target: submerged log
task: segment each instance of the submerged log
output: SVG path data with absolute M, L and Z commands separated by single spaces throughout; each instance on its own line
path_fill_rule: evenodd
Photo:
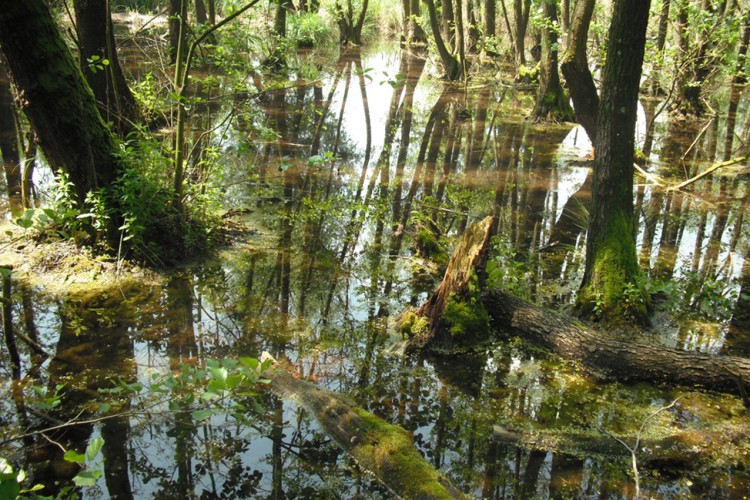
M 295 377 L 289 372 L 275 364 L 265 374 L 271 381 L 271 387 L 277 394 L 295 401 L 315 416 L 324 431 L 365 470 L 371 473 L 394 494 L 402 498 L 447 499 L 463 498 L 462 494 L 441 474 L 425 461 L 414 447 L 412 434 L 400 427 L 390 424 L 348 401 L 342 396 Z
M 721 454 L 724 461 L 729 457 L 738 463 L 748 460 L 739 445 L 747 440 L 747 428 L 734 425 L 719 425 L 711 429 L 691 429 L 661 438 L 644 438 L 639 440 L 639 445 L 636 451 L 639 463 L 655 467 L 673 468 L 677 466 L 695 469 L 715 463 L 715 454 Z M 492 437 L 500 442 L 509 443 L 528 449 L 557 452 L 579 456 L 601 455 L 607 457 L 622 455 L 630 456 L 631 452 L 621 441 L 633 447 L 637 438 L 633 436 L 624 436 L 616 437 L 599 433 L 544 431 L 537 430 L 526 432 L 499 425 L 493 425 Z M 733 451 L 727 451 L 728 446 Z
M 578 362 L 593 373 L 625 381 L 639 381 L 706 388 L 740 395 L 747 401 L 747 389 L 750 385 L 750 359 L 732 356 L 719 356 L 618 339 L 585 327 L 562 315 L 510 296 L 497 290 L 484 290 L 477 306 L 487 312 L 494 331 L 518 336 L 554 352 L 564 358 Z M 445 328 L 446 298 L 457 295 L 466 296 L 470 276 L 482 276 L 489 246 L 492 219 L 488 218 L 469 228 L 452 256 L 443 282 L 416 314 L 426 319 L 429 326 L 408 340 L 406 350 L 422 348 L 443 351 L 446 343 L 470 339 L 466 334 L 458 338 Z M 415 319 L 410 324 L 419 324 Z

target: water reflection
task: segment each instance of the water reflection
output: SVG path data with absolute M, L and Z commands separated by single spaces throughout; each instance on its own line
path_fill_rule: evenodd
M 173 276 L 164 288 L 133 286 L 90 301 L 51 302 L 42 295 L 16 291 L 28 316 L 19 327 L 59 356 L 45 367 L 26 360 L 29 376 L 51 388 L 61 381 L 71 383 L 60 418 L 68 418 L 115 379 L 148 382 L 153 373 L 180 372 L 183 366 L 205 367 L 208 359 L 269 353 L 294 365 L 297 375 L 353 397 L 359 405 L 413 432 L 419 451 L 463 490 L 483 498 L 632 496 L 628 457 L 531 449 L 492 438 L 495 424 L 533 431 L 630 432 L 648 414 L 677 396 L 676 390 L 598 384 L 521 343 L 500 343 L 481 355 L 437 359 L 397 358 L 386 351 L 393 342 L 392 315 L 421 302 L 438 280 L 453 239 L 473 220 L 496 214 L 493 281 L 509 290 L 551 307 L 566 307 L 574 297 L 580 275 L 590 190 L 590 165 L 570 126 L 540 126 L 524 119 L 534 97 L 488 83 L 466 91 L 429 79 L 421 53 L 363 53 L 349 48 L 326 77 L 312 82 L 301 77 L 275 89 L 256 74 L 259 98 L 236 98 L 228 108 L 211 108 L 214 119 L 194 120 L 196 139 L 225 113 L 234 113 L 226 155 L 227 203 L 247 210 L 238 243 L 218 261 Z M 55 439 L 81 452 L 93 435 L 105 436 L 103 497 L 240 497 L 251 498 L 389 496 L 341 453 L 305 411 L 270 394 L 262 394 L 263 415 L 251 424 L 219 418 L 197 421 L 186 411 L 169 418 L 140 415 L 83 426 Z M 748 270 L 742 271 L 748 246 L 743 226 L 747 183 L 740 177 L 707 177 L 684 191 L 667 191 L 646 181 L 637 186 L 640 261 L 659 290 L 664 309 L 696 310 L 688 323 L 660 313 L 658 341 L 688 349 L 747 353 Z M 643 143 L 654 172 L 670 182 L 696 173 L 729 149 L 717 145 L 722 130 L 711 124 L 704 132 L 655 116 L 654 107 L 644 104 L 644 117 L 654 122 Z M 681 479 L 653 474 L 643 478 L 643 489 L 655 497 L 747 492 L 748 478 L 728 467 L 715 466 L 711 475 Z M 47 478 L 56 459 L 36 457 L 27 444 L 26 463 L 37 479 Z M 695 420 L 704 423 L 712 418 L 705 397 L 694 396 Z M 36 421 L 19 405 L 9 409 L 20 418 Z M 677 418 L 676 411 L 665 413 L 664 426 Z M 125 401 L 121 409 L 135 408 L 135 401 Z

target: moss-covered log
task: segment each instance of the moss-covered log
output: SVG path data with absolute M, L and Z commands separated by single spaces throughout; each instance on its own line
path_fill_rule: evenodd
M 412 499 L 442 499 L 463 498 L 462 494 L 442 475 L 423 459 L 414 447 L 412 435 L 401 427 L 390 424 L 348 401 L 342 396 L 295 377 L 277 364 L 265 373 L 271 381 L 271 388 L 280 395 L 294 400 L 315 416 L 324 431 L 365 470 L 371 473 L 397 496 Z
M 480 314 L 488 314 L 493 330 L 522 337 L 563 357 L 577 362 L 594 373 L 624 381 L 637 381 L 699 387 L 740 395 L 745 399 L 750 385 L 750 359 L 731 356 L 719 356 L 618 339 L 585 327 L 564 316 L 494 290 L 481 292 L 479 303 Z M 454 252 L 443 280 L 434 293 L 416 314 L 411 312 L 411 324 L 424 326 L 409 340 L 407 349 L 425 348 L 429 350 L 443 351 L 446 343 L 455 342 L 446 326 L 446 305 L 451 297 L 465 296 L 472 287 L 472 276 L 482 276 L 489 246 L 492 219 L 488 218 L 469 228 Z

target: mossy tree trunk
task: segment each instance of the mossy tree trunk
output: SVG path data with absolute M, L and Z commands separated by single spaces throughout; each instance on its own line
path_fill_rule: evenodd
M 138 114 L 136 103 L 124 76 L 117 55 L 109 6 L 109 2 L 100 0 L 75 0 L 74 5 L 79 51 L 79 62 L 81 69 L 99 104 L 101 112 L 106 121 L 114 123 L 116 129 L 122 136 L 133 130 Z
M 576 119 L 586 132 L 593 145 L 596 137 L 596 128 L 599 100 L 597 90 L 588 64 L 587 53 L 588 34 L 596 0 L 579 0 L 576 4 L 569 35 L 569 42 L 561 64 L 561 70 L 566 80 L 573 105 Z
M 271 388 L 283 397 L 293 399 L 313 415 L 327 434 L 366 471 L 371 473 L 399 498 L 450 499 L 463 498 L 462 494 L 442 475 L 423 458 L 414 446 L 411 434 L 402 428 L 388 423 L 343 398 L 337 394 L 295 377 L 278 365 L 274 365 L 264 373 L 271 381 Z
M 0 5 L 0 46 L 8 64 L 9 71 L 18 93 L 16 102 L 29 119 L 52 170 L 62 169 L 68 174 L 79 202 L 83 203 L 88 192 L 110 185 L 118 176 L 120 165 L 116 155 L 115 140 L 100 115 L 93 94 L 58 31 L 47 4 L 42 0 L 1 0 Z
M 596 133 L 592 207 L 587 238 L 586 264 L 578 305 L 584 314 L 606 320 L 627 320 L 641 323 L 645 321 L 649 299 L 641 280 L 635 241 L 637 220 L 633 209 L 634 141 L 638 97 L 650 1 L 636 2 L 617 0 L 614 4 L 614 10 L 609 33 L 609 43 L 603 78 Z
M 542 40 L 542 55 L 540 65 L 540 82 L 536 104 L 531 114 L 537 120 L 568 121 L 573 121 L 573 111 L 570 106 L 568 98 L 561 85 L 558 68 L 558 41 L 557 28 L 558 24 L 557 13 L 557 0 L 542 0 L 543 13 Z

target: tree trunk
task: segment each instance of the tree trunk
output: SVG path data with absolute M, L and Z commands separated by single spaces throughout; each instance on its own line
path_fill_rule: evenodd
M 739 443 L 746 442 L 748 438 L 747 429 L 739 426 L 718 424 L 708 429 L 688 429 L 663 438 L 644 437 L 639 441 L 638 454 L 638 464 L 653 467 L 665 467 L 670 470 L 680 467 L 697 470 L 707 466 L 714 466 L 714 452 L 719 450 L 720 443 Z M 630 456 L 630 451 L 612 436 L 595 432 L 565 432 L 555 431 L 547 432 L 538 429 L 528 432 L 508 428 L 501 425 L 493 425 L 492 438 L 504 443 L 511 443 L 528 449 L 558 452 L 578 456 L 584 455 Z M 617 436 L 623 441 L 631 446 L 636 442 L 636 436 Z
M 281 396 L 293 399 L 316 418 L 325 432 L 347 453 L 352 456 L 361 468 L 371 473 L 392 492 L 400 498 L 444 498 L 448 499 L 463 498 L 462 494 L 443 476 L 424 460 L 414 447 L 412 435 L 400 427 L 388 423 L 374 415 L 354 405 L 337 394 L 295 377 L 275 364 L 264 373 L 271 381 L 271 388 Z
M 645 322 L 649 298 L 639 278 L 640 270 L 635 249 L 636 219 L 633 208 L 633 167 L 635 127 L 639 87 L 650 1 L 636 2 L 625 0 L 616 0 L 609 35 L 609 43 L 603 78 L 601 100 L 599 106 L 595 147 L 596 153 L 594 169 L 592 208 L 588 229 L 586 263 L 578 304 L 583 314 L 605 320 Z
M 621 340 L 585 328 L 576 324 L 560 315 L 496 291 L 491 291 L 483 294 L 483 302 L 492 319 L 493 326 L 498 330 L 522 337 L 536 345 L 546 348 L 567 359 L 576 361 L 595 373 L 605 377 L 628 382 L 641 382 L 698 387 L 746 396 L 746 388 L 750 388 L 750 359 L 731 356 L 719 356 Z
M 517 71 L 526 64 L 525 51 L 525 37 L 529 19 L 529 15 L 531 0 L 514 0 L 514 20 L 515 58 Z
M 558 69 L 558 39 L 556 30 L 558 21 L 557 16 L 557 0 L 543 0 L 542 5 L 543 10 L 544 24 L 542 28 L 542 57 L 540 65 L 540 82 L 536 104 L 531 115 L 537 120 L 563 121 L 573 121 L 573 112 L 569 104 L 568 98 L 561 86 Z
M 448 80 L 455 81 L 463 79 L 464 75 L 464 68 L 460 61 L 453 53 L 449 51 L 440 32 L 440 25 L 437 16 L 436 8 L 433 0 L 425 0 L 430 20 L 430 25 L 439 55 Z M 449 2 L 452 0 L 446 0 Z
M 569 42 L 561 64 L 561 70 L 566 80 L 571 99 L 573 103 L 576 118 L 586 132 L 593 145 L 596 138 L 596 128 L 599 100 L 597 90 L 588 64 L 587 55 L 588 33 L 595 5 L 595 0 L 577 0 L 569 36 Z
M 0 151 L 4 168 L 9 205 L 12 213 L 18 213 L 23 209 L 22 199 L 22 165 L 19 144 L 18 122 L 13 102 L 13 98 L 9 79 L 4 67 L 0 66 Z
M 136 103 L 126 81 L 118 59 L 108 2 L 100 0 L 75 0 L 74 5 L 79 51 L 79 62 L 81 69 L 99 104 L 101 113 L 106 121 L 114 123 L 119 134 L 123 136 L 134 129 L 138 114 Z
M 203 0 L 195 0 L 195 9 L 196 23 L 199 25 L 206 24 L 208 20 L 208 15 L 207 11 L 206 6 Z
M 88 192 L 107 186 L 116 179 L 120 166 L 114 153 L 116 149 L 113 137 L 101 118 L 92 93 L 60 35 L 48 8 L 43 0 L 29 0 L 25 1 L 1 0 L 0 5 L 0 44 L 18 93 L 17 102 L 28 118 L 35 131 L 48 162 L 53 170 L 62 169 L 69 175 L 79 203 L 83 203 Z
M 425 349 L 442 353 L 448 347 L 470 348 L 477 342 L 475 337 L 451 335 L 451 314 L 447 306 L 455 297 L 476 296 L 481 301 L 470 305 L 486 312 L 494 331 L 521 337 L 566 359 L 575 361 L 599 376 L 630 382 L 644 382 L 701 387 L 747 396 L 746 388 L 750 386 L 750 359 L 731 356 L 718 356 L 617 339 L 586 328 L 558 314 L 495 290 L 479 292 L 482 277 L 490 243 L 494 218 L 490 217 L 469 227 L 454 251 L 443 280 L 429 299 L 415 312 L 405 312 L 399 322 L 400 330 L 411 337 L 400 347 L 407 351 Z

